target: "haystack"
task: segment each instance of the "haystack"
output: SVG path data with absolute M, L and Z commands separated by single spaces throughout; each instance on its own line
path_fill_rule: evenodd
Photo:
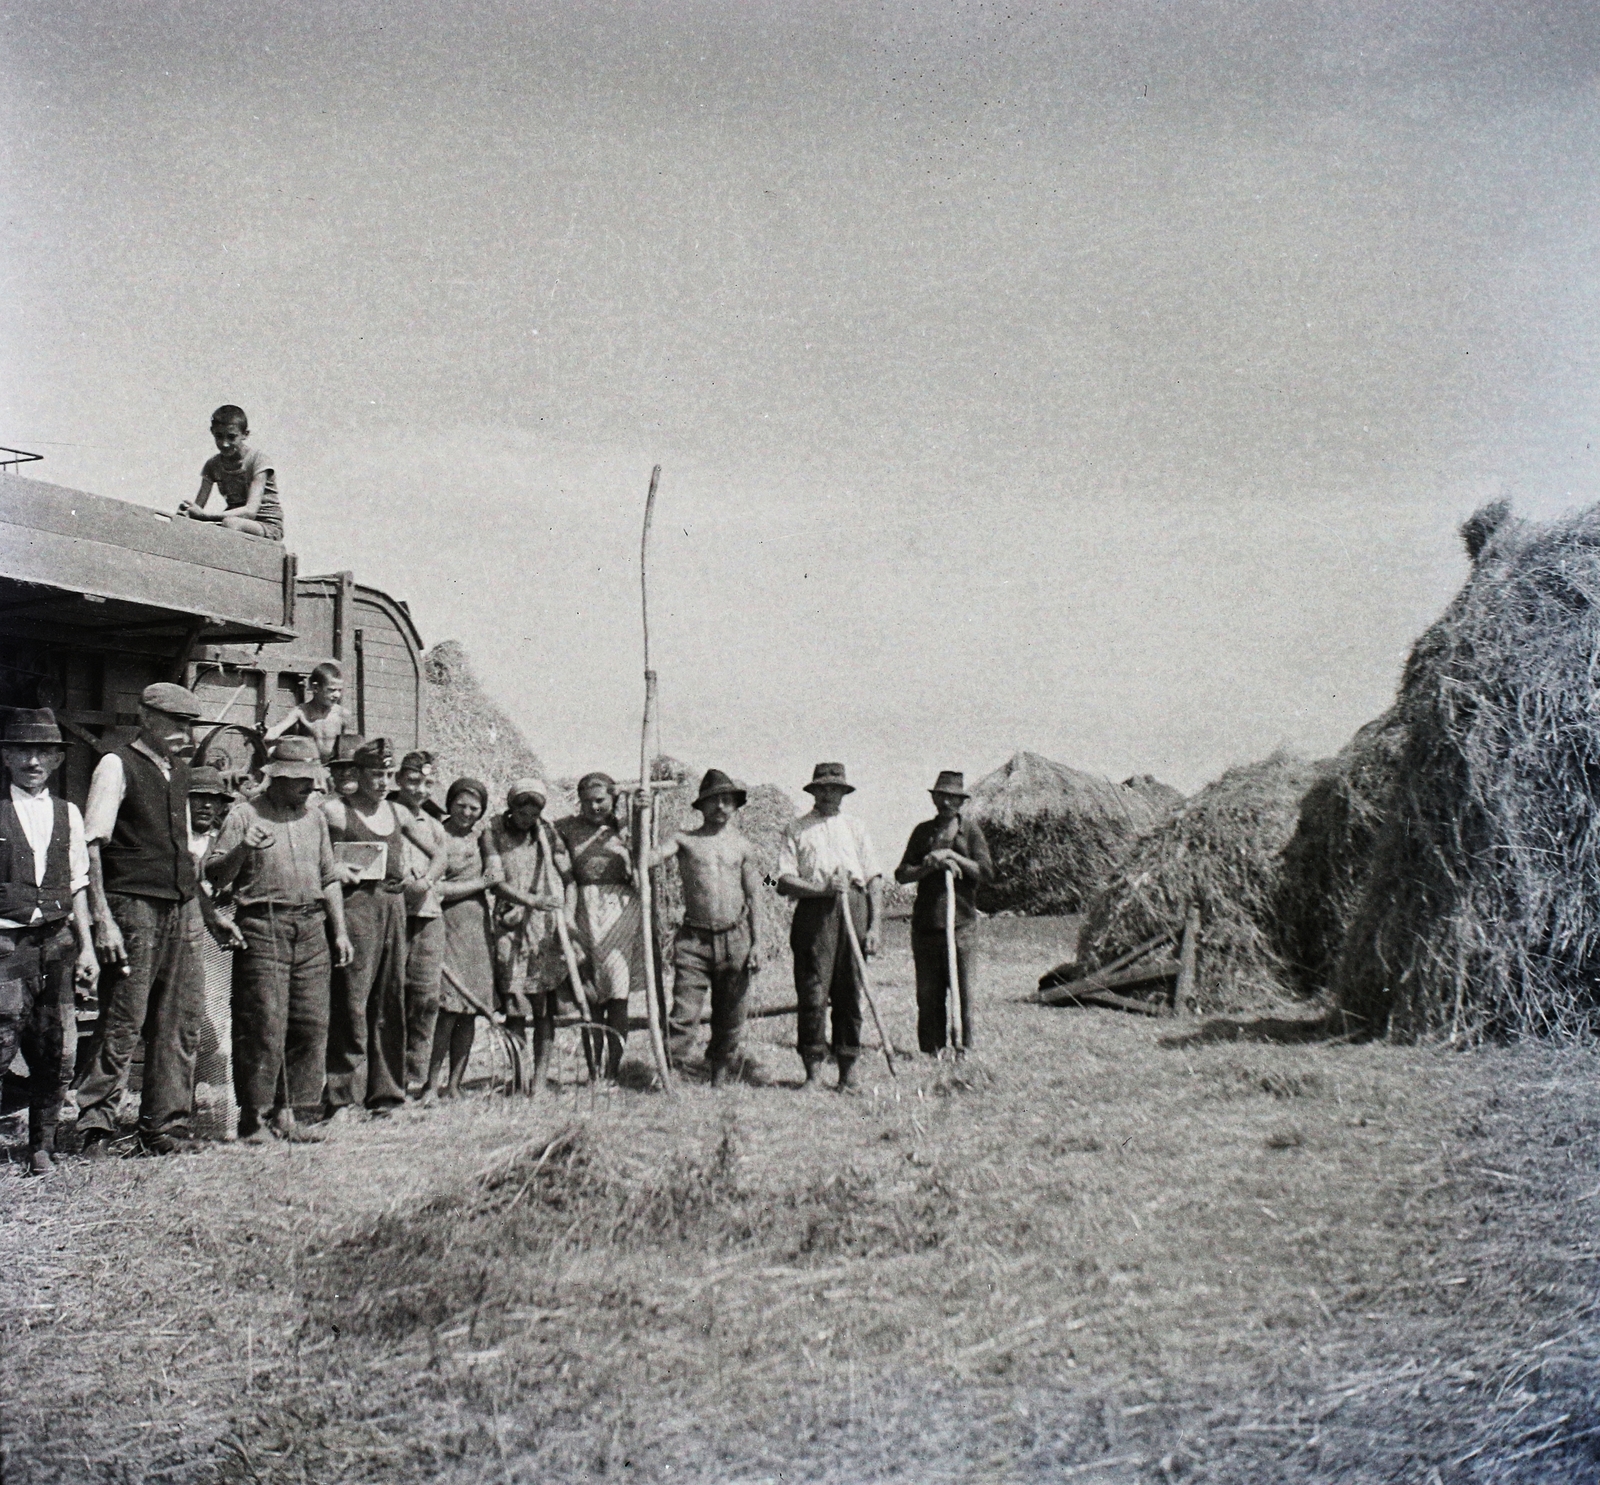
M 1272 943 L 1270 920 L 1277 888 L 1280 854 L 1294 829 L 1302 799 L 1319 775 L 1319 765 L 1281 751 L 1260 762 L 1233 768 L 1191 798 L 1175 816 L 1139 837 L 1089 905 L 1079 939 L 1078 960 L 1092 969 L 1164 932 L 1180 932 L 1188 903 L 1199 904 L 1203 925 L 1199 996 L 1206 1009 L 1236 1009 L 1281 998 L 1285 988 L 1284 966 Z
M 1308 999 L 1327 991 L 1349 926 L 1366 883 L 1408 732 L 1397 708 L 1391 710 L 1361 728 L 1304 795 L 1293 835 L 1284 849 L 1271 918 L 1273 945 L 1283 961 L 1291 988 Z
M 1584 1037 L 1600 1027 L 1600 742 L 1600 506 L 1546 524 L 1512 518 L 1504 502 L 1480 510 L 1463 529 L 1474 570 L 1445 613 L 1416 643 L 1405 669 L 1395 709 L 1406 731 L 1392 803 L 1334 978 L 1335 1004 L 1350 1028 L 1407 1039 L 1442 1034 L 1460 1042 L 1529 1035 Z
M 1076 913 L 1102 884 L 1135 836 L 1155 825 L 1171 812 L 1165 796 L 1177 793 L 1145 775 L 1121 786 L 1030 752 L 1020 752 L 975 785 L 969 809 L 984 829 L 996 865 L 996 882 L 978 893 L 979 907 L 988 912 L 1006 910 L 1033 915 Z
M 485 693 L 460 642 L 445 641 L 435 645 L 424 657 L 424 745 L 435 753 L 440 799 L 451 781 L 462 774 L 478 778 L 491 787 L 491 809 L 503 805 L 504 789 L 517 777 L 543 774 L 543 764 L 514 722 Z

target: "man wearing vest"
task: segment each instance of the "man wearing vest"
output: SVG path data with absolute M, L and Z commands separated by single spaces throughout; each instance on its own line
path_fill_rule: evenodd
M 143 1036 L 145 1052 L 138 1138 L 143 1154 L 171 1154 L 184 1147 L 190 1131 L 194 1068 L 204 1010 L 204 972 L 183 909 L 197 894 L 198 875 L 190 849 L 188 812 L 190 728 L 201 712 L 195 696 L 177 684 L 156 683 L 143 691 L 139 736 L 102 757 L 93 774 L 85 814 L 94 941 L 110 986 L 101 995 L 103 1010 L 90 1060 L 78 1086 L 79 1120 L 86 1155 L 104 1155 L 117 1133 L 117 1106 L 126 1087 L 134 1052 Z
M 9 1067 L 20 1044 L 28 1066 L 30 1172 L 43 1176 L 52 1169 L 56 1128 L 69 1066 L 65 1027 L 73 1022 L 74 981 L 86 991 L 93 988 L 99 968 L 92 943 L 87 895 L 89 868 L 83 820 L 76 807 L 49 794 L 48 783 L 66 752 L 51 710 L 14 710 L 0 731 L 0 751 L 9 783 L 0 805 L 0 1073 Z

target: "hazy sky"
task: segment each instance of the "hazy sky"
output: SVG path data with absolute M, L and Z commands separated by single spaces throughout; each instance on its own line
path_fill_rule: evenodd
M 1453 527 L 1481 500 L 1506 490 L 1528 514 L 1595 499 L 1600 16 L 1592 5 L 1197 4 L 1049 5 L 116 3 L 0 3 L 0 442 L 44 451 L 39 477 L 167 508 L 193 492 L 213 405 L 240 402 L 276 465 L 302 573 L 346 567 L 409 602 L 427 641 L 457 637 L 556 774 L 636 761 L 640 679 L 635 548 L 650 464 L 663 463 L 654 599 L 667 750 L 795 788 L 821 757 L 847 760 L 886 855 L 921 811 L 936 768 L 982 774 L 1022 747 L 1115 776 L 1149 770 L 1187 789 L 1282 742 L 1326 754 L 1388 702 L 1403 654 L 1465 570 Z

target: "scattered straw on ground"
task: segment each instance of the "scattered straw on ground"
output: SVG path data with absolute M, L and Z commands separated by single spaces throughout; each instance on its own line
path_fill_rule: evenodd
M 919 1061 L 892 1084 L 879 1061 L 861 1099 L 748 1089 L 590 1095 L 572 1084 L 578 1058 L 563 1046 L 564 1091 L 544 1102 L 475 1099 L 422 1121 L 361 1125 L 323 1147 L 213 1150 L 194 1158 L 70 1166 L 52 1181 L 0 1180 L 1 1392 L 7 1481 L 328 1482 L 630 1480 L 1278 1482 L 1381 1480 L 1514 1485 L 1593 1478 L 1600 1466 L 1600 1260 L 1587 1214 L 1600 1195 L 1600 1085 L 1594 1052 L 1529 1046 L 1463 1055 L 1399 1045 L 1158 1047 L 1161 1023 L 1021 1003 L 1040 966 L 1064 957 L 1064 926 L 1047 919 L 990 924 L 978 1076 Z M 911 1026 L 910 962 L 903 938 L 877 968 L 883 1004 L 898 1035 Z M 779 1028 L 761 1023 L 773 1067 L 799 1074 Z

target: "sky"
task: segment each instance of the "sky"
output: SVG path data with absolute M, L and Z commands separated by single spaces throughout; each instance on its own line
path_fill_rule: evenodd
M 1600 12 L 1585 4 L 1157 3 L 1037 5 L 758 3 L 224 3 L 0 3 L 0 442 L 46 454 L 36 476 L 161 508 L 194 494 L 213 406 L 238 402 L 274 463 L 302 573 L 343 569 L 408 601 L 427 643 L 454 637 L 555 774 L 636 772 L 642 695 L 637 542 L 651 465 L 664 466 L 651 564 L 652 641 L 666 752 L 797 790 L 821 759 L 845 761 L 883 853 L 899 845 L 941 767 L 979 777 L 1022 748 L 1117 778 L 1148 771 L 1187 790 L 1280 745 L 1325 756 L 1389 703 L 1407 649 L 1464 577 L 1459 521 L 1500 494 L 1534 517 L 1596 499 Z

